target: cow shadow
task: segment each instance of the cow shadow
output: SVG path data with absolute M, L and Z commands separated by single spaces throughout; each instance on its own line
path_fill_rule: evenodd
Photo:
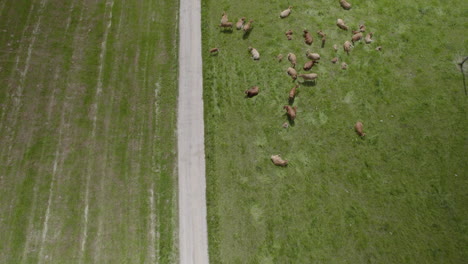
M 295 121 L 288 116 L 286 112 L 284 115 L 284 117 L 285 115 L 287 119 L 290 126 L 293 127 L 295 126 Z
M 308 87 L 312 87 L 316 86 L 317 82 L 316 80 L 312 81 L 307 81 L 299 82 L 300 84 Z
M 251 34 L 252 30 L 248 30 L 250 31 L 244 32 L 243 37 L 244 40 L 249 38 L 250 34 Z
M 226 28 L 222 29 L 224 28 L 220 29 L 220 32 L 226 34 L 232 34 L 233 33 L 233 29 L 232 28 L 228 29 L 230 28 Z

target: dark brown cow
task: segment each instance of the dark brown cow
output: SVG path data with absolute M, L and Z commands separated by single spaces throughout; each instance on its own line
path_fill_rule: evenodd
M 311 45 L 313 43 L 313 39 L 311 35 L 308 31 L 309 30 L 304 30 L 303 33 L 304 33 L 303 36 L 305 40 L 305 42 L 307 45 Z
M 259 87 L 258 86 L 254 86 L 252 87 L 247 90 L 245 90 L 245 93 L 248 98 L 251 98 L 257 95 L 258 95 L 259 91 Z
M 292 107 L 288 105 L 286 105 L 282 108 L 286 110 L 286 113 L 290 121 L 294 121 L 294 120 L 296 117 L 297 106 Z

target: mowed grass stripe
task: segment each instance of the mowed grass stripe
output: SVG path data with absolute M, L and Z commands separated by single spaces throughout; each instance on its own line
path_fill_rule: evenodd
M 53 25 L 46 33 L 42 31 L 37 41 L 41 51 L 32 53 L 31 62 L 47 66 L 43 61 L 53 61 L 53 67 L 43 67 L 43 74 L 31 63 L 31 71 L 43 78 L 28 77 L 25 83 L 39 84 L 43 89 L 24 89 L 41 96 L 26 96 L 37 101 L 25 101 L 24 105 L 32 105 L 23 112 L 34 122 L 17 121 L 19 126 L 33 130 L 30 147 L 24 146 L 30 154 L 24 156 L 22 165 L 18 162 L 1 168 L 6 184 L 14 189 L 2 191 L 2 213 L 10 211 L 15 217 L 2 217 L 1 231 L 3 239 L 1 260 L 7 263 L 48 261 L 57 262 L 80 260 L 81 239 L 83 232 L 83 214 L 85 206 L 86 169 L 90 163 L 95 181 L 90 181 L 89 234 L 82 260 L 86 262 L 142 262 L 156 259 L 163 263 L 174 262 L 176 258 L 175 235 L 174 180 L 174 126 L 175 122 L 176 68 L 171 62 L 176 61 L 175 28 L 177 7 L 165 2 L 159 4 L 165 7 L 163 15 L 155 3 L 115 2 L 113 14 L 103 68 L 103 88 L 96 119 L 96 148 L 92 143 L 93 118 L 89 115 L 97 85 L 100 47 L 106 23 L 103 3 L 68 3 L 64 7 L 52 1 L 43 12 L 49 16 L 42 21 L 42 25 Z M 39 254 L 55 159 L 57 163 L 55 184 L 51 190 L 48 229 L 44 241 L 42 259 Z M 20 177 L 12 178 L 13 172 L 29 179 L 20 190 Z M 148 188 L 154 189 L 153 216 Z M 53 77 L 60 65 L 64 66 L 55 82 Z M 12 148 L 15 153 L 21 150 L 17 142 Z M 98 241 L 99 218 L 101 221 L 101 236 Z M 156 256 L 149 245 L 150 241 L 156 248 Z M 59 145 L 60 128 L 64 137 Z M 152 228 L 155 235 L 152 242 L 150 234 Z M 63 10 L 72 12 L 70 19 Z M 155 212 L 156 223 L 150 224 Z M 58 56 L 51 60 L 51 51 Z M 160 87 L 155 99 L 156 86 Z M 5 96 L 5 103 L 12 104 Z M 156 102 L 160 110 L 156 112 Z M 65 21 L 58 25 L 57 20 Z
M 466 39 L 461 37 L 465 24 L 461 10 L 451 7 L 463 5 L 460 1 L 429 3 L 421 1 L 398 3 L 387 1 L 371 2 L 355 1 L 351 11 L 344 11 L 337 2 L 321 1 L 308 2 L 297 1 L 287 4 L 294 6 L 291 17 L 279 19 L 279 12 L 288 7 L 281 3 L 252 2 L 203 1 L 204 76 L 206 112 L 207 178 L 208 217 L 211 261 L 218 263 L 362 263 L 463 262 L 468 252 L 463 247 L 467 240 L 466 225 L 466 179 L 460 176 L 468 171 L 463 157 L 467 154 L 466 135 L 466 101 L 459 72 L 455 63 L 466 51 Z M 308 48 L 323 55 L 320 64 L 311 71 L 320 74 L 316 86 L 301 85 L 295 103 L 299 110 L 295 125 L 287 129 L 280 127 L 287 119 L 281 106 L 288 104 L 288 92 L 294 85 L 286 74 L 289 64 L 285 57 L 281 64 L 274 58 L 279 54 L 296 53 L 299 69 L 306 62 L 304 54 Z M 340 31 L 335 24 L 337 18 L 342 18 L 353 29 L 365 22 L 368 32 L 375 32 L 373 44 L 357 43 L 349 56 L 342 51 L 342 43 L 351 37 L 350 32 Z M 227 11 L 231 22 L 243 17 L 255 20 L 253 32 L 245 39 L 240 31 L 221 33 L 218 26 L 222 11 Z M 268 158 L 274 154 L 280 154 L 291 162 L 287 169 L 275 167 Z M 352 128 L 357 120 L 363 121 L 367 135 L 364 140 L 359 139 Z M 260 86 L 260 95 L 245 100 L 243 91 L 254 85 Z M 303 43 L 302 30 L 306 28 L 311 31 L 315 41 L 311 48 Z M 254 63 L 247 50 L 248 45 L 257 48 L 261 55 L 260 61 Z M 329 61 L 336 56 L 350 66 L 345 72 Z M 316 30 L 323 30 L 328 36 L 325 48 L 321 49 Z M 215 46 L 221 48 L 218 56 L 211 56 L 207 51 Z M 293 40 L 288 41 L 284 34 L 289 28 L 294 31 Z M 338 44 L 339 50 L 335 54 L 332 44 Z M 374 51 L 380 44 L 383 52 Z

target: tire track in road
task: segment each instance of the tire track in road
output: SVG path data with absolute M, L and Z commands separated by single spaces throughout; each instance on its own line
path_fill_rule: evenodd
M 179 237 L 180 263 L 198 263 L 203 264 L 209 262 L 208 255 L 206 209 L 206 200 L 205 193 L 206 187 L 205 170 L 204 135 L 203 102 L 202 63 L 201 52 L 201 5 L 200 0 L 180 0 L 179 29 L 179 88 L 177 125 L 178 145 L 179 204 Z

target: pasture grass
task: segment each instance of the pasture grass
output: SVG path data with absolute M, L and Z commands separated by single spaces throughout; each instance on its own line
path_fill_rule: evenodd
M 467 168 L 468 143 L 467 100 L 463 90 L 461 74 L 457 65 L 467 53 L 468 41 L 464 33 L 468 25 L 462 1 L 352 1 L 353 7 L 350 11 L 343 10 L 337 1 L 239 1 L 235 2 L 203 0 L 202 7 L 204 93 L 206 133 L 208 219 L 210 259 L 214 263 L 461 263 L 468 258 Z M 301 74 L 307 48 L 322 55 L 321 63 L 310 71 L 320 74 L 316 84 L 302 84 L 293 105 L 299 107 L 296 122 L 285 130 L 281 125 L 288 120 L 282 107 L 288 103 L 288 92 L 295 85 L 286 73 L 289 63 L 286 58 L 287 52 L 295 53 L 298 59 L 297 68 Z M 351 33 L 337 29 L 336 18 L 342 18 L 351 30 L 364 23 L 375 36 L 372 44 L 356 43 L 349 56 L 342 51 L 342 44 L 351 38 Z M 230 21 L 235 23 L 241 17 L 255 20 L 251 34 L 245 36 L 239 31 L 221 31 L 218 26 L 223 10 L 228 13 Z M 275 167 L 269 159 L 273 154 L 280 154 L 290 162 L 287 168 Z M 260 95 L 250 99 L 244 98 L 243 91 L 254 85 L 260 86 Z M 363 122 L 367 137 L 360 139 L 352 129 L 357 120 Z M 310 30 L 315 40 L 311 47 L 304 44 L 301 32 L 304 28 Z M 246 49 L 250 46 L 257 48 L 261 56 L 260 61 L 253 61 Z M 325 47 L 321 49 L 316 30 L 322 30 L 328 35 Z M 291 16 L 281 20 L 278 14 L 290 4 L 294 7 Z M 284 34 L 289 29 L 294 30 L 293 39 L 289 42 Z M 217 55 L 210 55 L 208 50 L 214 47 L 221 49 Z M 341 70 L 339 64 L 344 61 L 349 65 L 348 70 Z M 279 63 L 275 58 L 282 53 L 285 58 Z M 336 56 L 340 59 L 336 65 L 329 61 Z M 338 44 L 338 52 L 333 51 L 332 44 Z M 374 49 L 382 45 L 381 53 Z

